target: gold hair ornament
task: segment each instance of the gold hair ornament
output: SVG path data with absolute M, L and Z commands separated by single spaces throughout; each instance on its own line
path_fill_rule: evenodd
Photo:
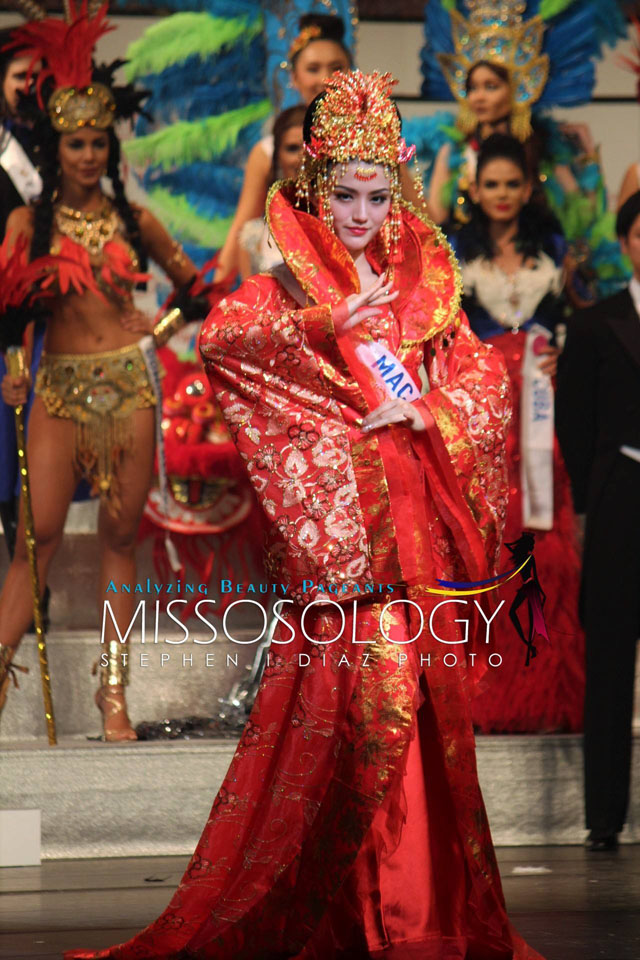
M 105 131 L 114 123 L 116 106 L 113 95 L 107 87 L 99 83 L 94 83 L 90 86 L 82 89 L 70 88 L 62 88 L 54 91 L 48 102 L 47 108 L 52 125 L 59 133 L 70 133 L 86 127 Z
M 301 30 L 299 34 L 294 39 L 289 50 L 289 62 L 293 63 L 294 58 L 308 46 L 310 42 L 322 38 L 322 29 L 317 25 L 309 25 Z
M 325 83 L 326 93 L 315 109 L 309 143 L 305 143 L 301 167 L 296 186 L 297 204 L 304 202 L 308 210 L 313 202 L 316 206 L 318 215 L 329 228 L 333 229 L 330 199 L 339 178 L 346 174 L 347 163 L 355 159 L 364 164 L 357 167 L 355 176 L 362 181 L 373 180 L 377 166 L 382 166 L 390 184 L 391 204 L 389 213 L 382 230 L 382 236 L 392 265 L 401 259 L 400 245 L 402 232 L 400 166 L 415 157 L 415 146 L 408 146 L 402 135 L 400 118 L 390 94 L 396 82 L 390 74 L 366 74 L 356 70 L 345 72 L 336 71 Z M 423 204 L 422 181 L 416 164 L 416 189 Z

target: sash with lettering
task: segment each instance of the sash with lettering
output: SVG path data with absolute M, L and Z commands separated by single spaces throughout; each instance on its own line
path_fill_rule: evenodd
M 553 389 L 550 376 L 539 369 L 539 357 L 534 349 L 542 342 L 547 343 L 551 336 L 550 331 L 535 322 L 527 331 L 522 373 L 521 420 L 521 460 L 522 508 L 523 525 L 528 528 L 540 530 L 550 530 L 553 525 L 553 470 L 554 408 Z
M 356 359 L 374 382 L 382 396 L 388 399 L 403 399 L 410 401 L 420 398 L 421 390 L 404 366 L 393 353 L 379 342 L 372 341 L 358 344 L 353 351 L 349 351 L 351 359 Z M 300 306 L 307 306 L 307 297 L 289 268 L 283 263 L 271 268 L 270 273 L 278 279 Z M 360 370 L 361 376 L 364 370 Z

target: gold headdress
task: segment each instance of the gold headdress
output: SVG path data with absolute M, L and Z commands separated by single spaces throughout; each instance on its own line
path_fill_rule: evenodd
M 531 133 L 531 107 L 541 96 L 548 78 L 549 60 L 547 55 L 541 53 L 545 24 L 539 15 L 523 21 L 526 4 L 523 0 L 467 0 L 470 15 L 468 21 L 456 10 L 450 10 L 452 33 L 455 50 L 453 54 L 438 53 L 437 57 L 453 95 L 460 105 L 458 125 L 467 134 L 476 128 L 478 121 L 468 104 L 466 86 L 468 74 L 474 65 L 482 61 L 506 68 L 510 78 L 512 103 L 511 132 L 523 143 Z
M 391 97 L 391 91 L 396 82 L 390 74 L 365 74 L 355 70 L 348 72 L 336 72 L 325 82 L 326 92 L 316 102 L 309 138 L 305 142 L 302 164 L 297 183 L 297 197 L 309 205 L 312 198 L 318 207 L 318 214 L 329 227 L 333 228 L 329 199 L 339 175 L 349 161 L 358 160 L 366 165 L 356 169 L 355 177 L 366 181 L 375 175 L 375 165 L 383 165 L 390 181 L 391 193 L 391 208 L 389 217 L 383 228 L 391 262 L 397 262 L 401 228 L 399 164 L 407 163 L 415 154 L 415 146 L 408 147 L 401 133 L 401 120 Z M 421 182 L 418 172 L 415 183 Z
M 44 65 L 38 76 L 36 87 L 40 104 L 44 108 L 42 101 L 43 84 L 52 77 L 55 87 L 48 99 L 46 108 L 55 131 L 69 133 L 85 127 L 103 130 L 113 125 L 116 109 L 114 97 L 109 87 L 92 81 L 94 49 L 98 39 L 113 28 L 106 22 L 107 2 L 99 7 L 84 0 L 78 9 L 73 0 L 65 0 L 65 20 L 46 16 L 44 9 L 32 0 L 23 0 L 21 5 L 33 21 L 13 31 L 11 46 L 20 46 L 26 55 L 32 57 L 32 65 L 41 59 Z

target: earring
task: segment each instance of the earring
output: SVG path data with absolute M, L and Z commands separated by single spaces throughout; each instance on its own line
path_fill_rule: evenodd
M 380 233 L 384 254 L 388 265 L 391 258 L 391 248 L 390 235 L 391 231 L 390 214 L 388 214 L 381 228 Z

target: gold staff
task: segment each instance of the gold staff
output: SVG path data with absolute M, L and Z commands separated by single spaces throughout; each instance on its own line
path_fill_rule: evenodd
M 31 504 L 29 478 L 26 448 L 24 406 L 20 404 L 14 408 L 23 514 L 24 531 L 30 571 L 33 602 L 34 620 L 38 649 L 47 730 L 49 745 L 56 745 L 57 741 L 44 627 L 37 564 L 33 517 Z M 26 375 L 26 367 L 24 351 L 21 347 L 13 346 L 8 348 L 6 355 L 8 371 L 11 376 L 18 378 Z

